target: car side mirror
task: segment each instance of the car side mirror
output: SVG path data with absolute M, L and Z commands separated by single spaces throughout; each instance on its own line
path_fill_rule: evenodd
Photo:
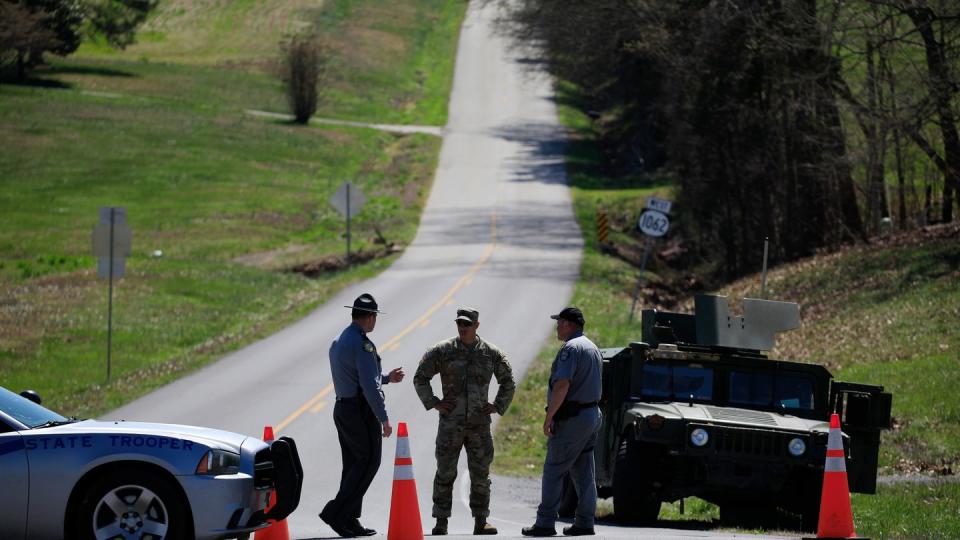
M 19 393 L 21 396 L 39 405 L 41 404 L 42 400 L 40 396 L 36 391 L 32 390 L 25 390 Z

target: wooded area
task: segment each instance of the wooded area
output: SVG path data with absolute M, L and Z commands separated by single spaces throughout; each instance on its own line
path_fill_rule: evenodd
M 846 2 L 730 0 L 722 1 L 630 0 L 519 0 L 508 18 L 516 35 L 532 36 L 544 50 L 553 74 L 574 87 L 573 104 L 588 113 L 604 149 L 609 173 L 639 182 L 644 172 L 667 172 L 677 180 L 677 208 L 692 261 L 713 262 L 716 274 L 731 277 L 756 269 L 764 237 L 770 237 L 773 261 L 793 260 L 845 242 L 864 241 L 892 227 L 909 228 L 939 221 L 952 222 L 960 188 L 960 138 L 957 127 L 960 2 L 883 0 Z
M 9 65 L 14 66 L 16 79 L 21 81 L 25 79 L 29 70 L 44 62 L 43 55 L 47 53 L 65 56 L 75 52 L 83 38 L 103 41 L 113 47 L 122 48 L 134 43 L 136 30 L 156 6 L 159 0 L 0 0 L 0 72 Z

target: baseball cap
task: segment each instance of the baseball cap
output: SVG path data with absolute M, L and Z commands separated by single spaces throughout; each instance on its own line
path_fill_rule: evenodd
M 585 326 L 585 321 L 581 310 L 575 307 L 570 306 L 565 308 L 555 315 L 551 315 L 550 318 L 557 320 L 562 319 L 573 322 L 581 326 Z

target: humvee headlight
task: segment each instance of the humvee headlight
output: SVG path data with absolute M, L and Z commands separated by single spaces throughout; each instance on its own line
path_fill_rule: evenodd
M 701 428 L 696 428 L 691 432 L 690 436 L 690 440 L 693 445 L 697 447 L 703 447 L 708 443 L 709 439 L 709 434 L 705 429 Z
M 798 438 L 794 438 L 789 441 L 788 445 L 788 449 L 791 455 L 795 457 L 798 457 L 804 454 L 806 449 L 806 444 L 802 439 Z

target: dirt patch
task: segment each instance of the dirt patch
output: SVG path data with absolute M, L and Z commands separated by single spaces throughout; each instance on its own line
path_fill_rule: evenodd
M 317 259 L 292 266 L 287 271 L 301 274 L 307 277 L 315 278 L 326 274 L 346 269 L 347 267 L 345 256 L 332 254 Z M 351 264 L 365 263 L 378 258 L 386 257 L 398 252 L 402 251 L 402 248 L 391 243 L 382 248 L 378 249 L 363 250 L 351 253 Z

